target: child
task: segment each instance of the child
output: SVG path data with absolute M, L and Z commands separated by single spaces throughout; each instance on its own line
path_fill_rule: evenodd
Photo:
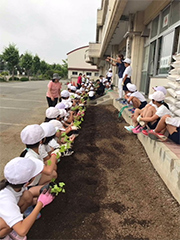
M 44 160 L 45 164 L 51 157 L 51 152 L 53 151 L 60 146 L 55 139 L 56 132 L 56 128 L 49 122 L 45 122 L 40 125 L 43 129 L 45 133 L 45 137 L 42 142 L 39 146 L 39 151 L 40 157 Z M 56 170 L 56 164 L 54 169 Z
M 43 169 L 43 163 L 40 161 L 36 161 L 26 158 L 17 157 L 8 162 L 4 168 L 4 172 L 5 180 L 1 181 L 0 194 L 0 238 L 8 239 L 23 240 L 27 239 L 26 235 L 35 221 L 41 209 L 46 205 L 52 202 L 53 196 L 47 192 L 46 194 L 41 194 L 38 198 L 37 203 L 32 212 L 28 217 L 23 220 L 23 216 L 22 214 L 27 207 L 32 204 L 32 194 L 27 189 L 27 187 L 34 177 L 41 173 Z
M 111 83 L 112 75 L 113 77 L 112 69 L 110 68 L 107 73 L 106 76 L 107 79 L 109 83 Z
M 123 73 L 122 82 L 123 89 L 125 92 L 126 95 L 128 91 L 127 85 L 126 87 L 127 83 L 131 83 L 132 67 L 131 69 L 130 63 L 131 65 L 131 60 L 128 58 L 127 58 L 123 61 L 125 66 L 126 67 Z
M 43 129 L 40 125 L 36 124 L 32 125 L 27 126 L 22 130 L 20 135 L 21 137 L 22 142 L 26 145 L 26 149 L 22 152 L 20 156 L 23 157 L 28 157 L 28 158 L 44 162 L 40 155 L 39 154 L 39 146 L 42 141 L 45 137 L 45 133 Z M 57 174 L 55 170 L 57 162 L 57 159 L 59 159 L 60 153 L 57 153 L 53 152 L 52 151 L 50 161 L 51 159 L 51 164 L 49 165 L 44 165 L 44 167 L 42 173 L 36 176 L 36 177 L 33 181 L 29 186 L 42 185 L 49 183 L 52 179 L 56 179 L 57 178 Z
M 95 99 L 95 92 L 93 87 L 90 87 L 90 91 L 88 93 L 90 101 L 91 100 Z
M 148 136 L 153 139 L 155 140 L 166 141 L 167 139 L 167 138 L 164 134 L 166 130 L 167 130 L 169 134 L 168 138 L 170 139 L 177 144 L 180 144 L 180 117 L 173 117 L 169 115 L 164 115 L 160 120 L 158 123 L 158 124 L 154 130 L 152 130 L 148 131 Z
M 136 108 L 142 109 L 143 108 L 146 106 L 147 102 L 144 96 L 138 91 L 137 92 L 137 88 L 136 85 L 129 83 L 127 83 L 127 88 L 130 94 L 128 94 L 124 97 L 126 98 L 128 103 L 132 103 L 133 107 Z
M 131 131 L 136 134 L 141 132 L 145 126 L 147 124 L 150 129 L 155 129 L 157 125 L 160 118 L 167 114 L 172 115 L 171 111 L 170 111 L 168 106 L 164 101 L 165 97 L 164 93 L 160 91 L 156 91 L 149 97 L 152 99 L 153 105 L 154 103 L 157 107 L 157 110 L 153 116 L 149 117 L 143 117 L 139 116 L 137 120 L 138 122 L 142 121 L 146 123 L 145 124 L 142 128 L 141 126 L 137 129 L 135 128 Z M 148 133 L 146 132 L 148 131 L 144 131 L 144 134 Z
M 126 129 L 130 132 L 132 132 L 133 129 L 137 127 L 137 128 L 141 126 L 138 125 L 138 123 L 137 119 L 139 115 L 146 117 L 150 117 L 154 115 L 155 114 L 157 110 L 157 106 L 152 102 L 152 100 L 147 104 L 146 104 L 144 108 L 141 109 L 137 108 L 135 110 L 133 115 L 132 116 L 133 125 L 131 126 L 125 126 Z M 156 86 L 158 87 L 153 87 L 154 91 L 160 91 L 164 93 L 165 96 L 167 92 L 167 90 L 162 86 Z

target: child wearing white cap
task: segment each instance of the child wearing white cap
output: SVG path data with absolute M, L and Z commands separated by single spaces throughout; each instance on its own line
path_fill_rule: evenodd
M 154 130 L 150 130 L 148 131 L 148 135 L 151 139 L 156 140 L 162 141 L 166 141 L 167 139 L 168 138 L 170 139 L 177 144 L 180 144 L 180 117 L 173 117 L 169 115 L 164 115 L 160 120 L 157 125 L 155 129 Z M 169 133 L 168 134 L 168 137 L 165 134 L 164 136 L 165 132 Z
M 132 69 L 131 65 L 130 67 L 131 61 L 129 58 L 127 58 L 123 61 L 125 66 L 126 67 L 123 73 L 122 82 L 123 89 L 125 92 L 125 94 L 128 92 L 127 83 L 131 83 Z
M 44 162 L 43 160 L 39 154 L 39 146 L 42 141 L 45 137 L 45 133 L 43 129 L 40 125 L 36 124 L 32 125 L 27 126 L 22 130 L 20 135 L 21 137 L 22 142 L 26 145 L 26 149 L 22 152 L 20 156 L 23 157 L 27 157 L 34 160 L 40 160 Z M 57 174 L 55 170 L 54 169 L 56 168 L 57 160 L 59 159 L 60 153 L 55 153 L 54 150 L 51 154 L 51 164 L 49 165 L 44 164 L 44 167 L 42 173 L 36 176 L 36 177 L 33 181 L 29 186 L 42 185 L 49 183 L 52 179 L 56 179 L 57 178 Z
M 143 121 L 144 123 L 142 127 L 141 126 L 137 129 L 135 128 L 131 131 L 136 134 L 141 132 L 146 125 L 147 124 L 150 129 L 155 129 L 159 121 L 163 116 L 168 114 L 168 115 L 172 116 L 171 110 L 170 112 L 168 105 L 164 102 L 165 97 L 164 93 L 160 91 L 156 91 L 149 97 L 151 98 L 153 103 L 157 106 L 157 110 L 154 115 L 150 116 L 151 117 L 145 116 L 142 117 L 140 114 L 139 117 L 137 119 L 138 122 Z M 145 128 L 143 133 L 146 135 L 148 135 L 147 130 L 146 132 Z
M 27 239 L 26 235 L 35 221 L 41 209 L 46 205 L 52 202 L 54 198 L 50 193 L 42 194 L 38 197 L 37 203 L 32 212 L 27 218 L 23 220 L 23 213 L 28 206 L 32 204 L 33 196 L 30 191 L 27 190 L 27 187 L 32 180 L 43 170 L 43 163 L 40 161 L 36 161 L 26 158 L 17 157 L 8 162 L 5 167 L 4 172 L 5 180 L 1 181 L 0 184 L 0 238 L 8 240 L 12 239 L 15 240 L 25 240 Z
M 125 99 L 126 99 L 128 103 L 132 103 L 133 107 L 136 108 L 142 109 L 143 108 L 146 106 L 147 102 L 144 96 L 138 91 L 137 92 L 137 88 L 136 85 L 131 83 L 127 83 L 127 86 L 126 84 L 128 91 L 130 93 L 125 95 Z
M 45 122 L 40 125 L 43 129 L 45 133 L 45 137 L 39 146 L 39 153 L 40 157 L 44 160 L 45 164 L 51 157 L 51 154 L 55 149 L 60 147 L 60 146 L 55 139 L 56 133 L 56 129 L 53 124 L 52 124 L 49 122 Z M 56 170 L 57 169 L 56 164 L 54 170 Z
M 108 81 L 108 82 L 112 82 L 111 81 L 113 75 L 112 70 L 110 67 L 107 73 L 106 72 L 106 77 Z
M 132 116 L 133 125 L 131 126 L 125 126 L 126 129 L 130 132 L 132 132 L 132 129 L 142 127 L 138 123 L 137 119 L 139 115 L 146 117 L 150 117 L 154 115 L 155 114 L 157 110 L 157 106 L 152 102 L 152 100 L 147 104 L 146 104 L 144 108 L 143 107 L 142 109 L 136 108 Z M 153 87 L 154 91 L 160 91 L 164 93 L 165 96 L 167 92 L 167 91 L 163 86 L 159 86 L 157 87 Z

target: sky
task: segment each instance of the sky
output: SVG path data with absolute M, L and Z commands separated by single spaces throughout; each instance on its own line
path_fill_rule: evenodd
M 50 64 L 57 63 L 61 64 L 63 60 L 67 59 L 67 53 L 79 47 L 86 46 L 91 42 L 95 42 L 96 38 L 96 32 L 97 10 L 101 8 L 101 0 L 0 0 L 0 54 L 11 44 L 15 44 L 17 49 L 19 50 L 20 55 L 26 52 L 30 53 L 34 56 L 37 54 L 40 58 Z

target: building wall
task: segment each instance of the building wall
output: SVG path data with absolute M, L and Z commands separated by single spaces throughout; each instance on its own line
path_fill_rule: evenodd
M 178 28 L 180 28 L 180 6 L 179 1 L 167 0 L 160 1 L 152 0 L 149 5 L 143 3 L 146 3 L 150 2 L 148 0 L 138 1 L 140 11 L 133 12 L 133 9 L 129 0 L 110 0 L 108 1 L 102 0 L 104 12 L 101 15 L 105 17 L 102 25 L 97 32 L 100 45 L 100 58 L 96 61 L 101 73 L 105 75 L 107 68 L 107 64 L 103 63 L 106 53 L 112 57 L 116 58 L 116 54 L 120 52 L 125 54 L 125 56 L 131 58 L 133 71 L 132 78 L 132 82 L 136 84 L 138 89 L 146 94 L 148 94 L 155 82 L 156 77 L 158 84 L 160 79 L 161 79 L 160 83 L 165 86 L 167 81 L 167 76 L 170 69 L 170 63 L 172 60 L 172 55 L 176 52 L 180 52 L 180 48 L 177 47 L 177 42 L 178 40 L 180 45 L 180 34 L 178 37 Z M 127 15 L 129 12 L 129 25 L 127 29 L 127 36 L 125 37 L 118 34 L 119 38 L 119 42 L 114 45 L 112 43 L 118 27 L 119 16 Z M 116 68 L 113 67 L 113 79 L 115 86 L 117 83 Z M 168 25 L 162 28 L 162 22 L 167 19 Z M 157 16 L 159 19 L 157 25 L 155 25 Z M 153 37 L 153 31 L 157 31 L 155 35 Z M 172 23 L 174 17 L 177 20 Z M 166 13 L 166 12 L 169 7 L 170 11 Z M 110 52 L 106 51 L 108 48 Z M 149 30 L 149 36 L 147 33 Z M 168 55 L 166 52 L 168 50 Z
M 86 51 L 88 50 L 89 46 L 83 46 L 85 47 L 78 48 L 68 53 L 67 52 L 68 66 L 68 79 L 71 81 L 76 82 L 79 74 L 80 73 L 84 74 L 89 75 L 92 80 L 97 79 L 99 74 L 99 69 L 98 71 L 97 66 L 93 66 L 85 61 L 86 55 Z

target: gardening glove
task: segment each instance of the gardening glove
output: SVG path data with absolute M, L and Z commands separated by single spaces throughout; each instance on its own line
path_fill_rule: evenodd
M 145 123 L 144 121 L 141 121 L 142 116 L 141 118 L 140 114 L 137 118 L 137 120 L 142 127 L 143 125 L 144 127 Z
M 38 199 L 37 202 L 40 202 L 38 201 L 42 202 L 43 206 L 43 207 L 47 205 L 53 201 L 54 197 L 55 196 L 51 196 L 53 195 L 48 192 L 44 193 L 46 194 L 42 193 L 40 194 Z
M 52 157 L 52 155 L 56 155 L 56 159 L 58 159 L 62 156 L 61 155 L 60 149 L 58 149 L 54 150 L 51 154 Z
M 79 129 L 75 126 L 71 126 L 71 130 L 77 130 Z
M 137 118 L 137 121 L 140 122 L 141 121 L 141 117 L 140 114 Z

